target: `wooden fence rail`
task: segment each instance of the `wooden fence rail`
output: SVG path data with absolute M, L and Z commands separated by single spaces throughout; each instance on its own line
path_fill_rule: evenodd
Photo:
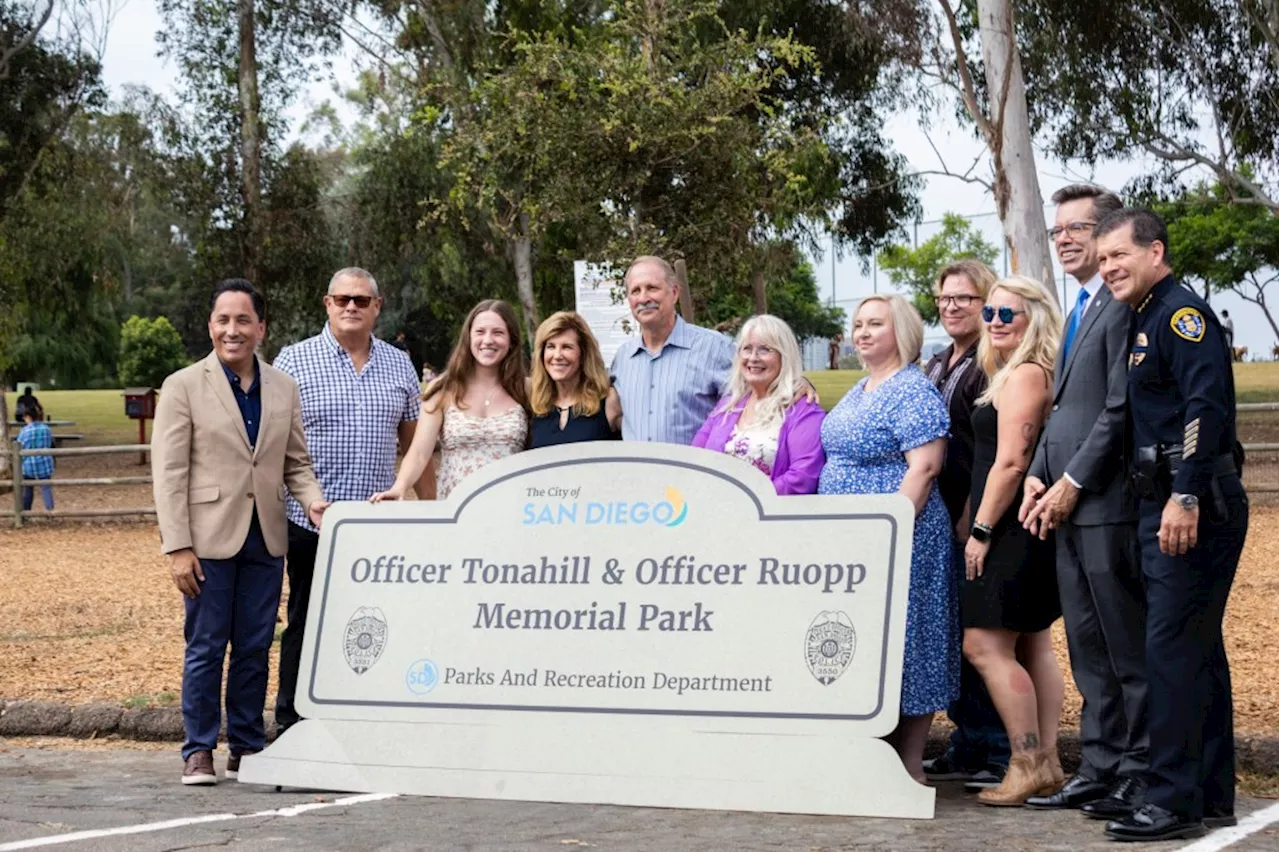
M 24 487 L 113 486 L 151 483 L 151 476 L 127 476 L 121 477 L 26 479 L 22 476 L 22 458 L 34 456 L 52 456 L 57 457 L 133 453 L 147 454 L 151 450 L 149 444 L 99 446 L 25 450 L 15 441 L 13 445 L 11 463 L 14 509 L 14 528 L 21 528 L 25 517 L 36 516 L 58 518 L 81 518 L 135 516 L 152 516 L 156 513 L 154 507 L 133 507 L 98 509 L 61 509 L 41 513 L 23 509 L 23 491 Z

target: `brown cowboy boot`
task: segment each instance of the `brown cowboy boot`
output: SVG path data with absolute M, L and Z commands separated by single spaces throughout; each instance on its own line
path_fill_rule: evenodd
M 979 802 L 986 805 L 1012 807 L 1021 806 L 1029 796 L 1047 794 L 1053 791 L 1056 787 L 1051 768 L 1044 752 L 1040 750 L 1015 753 L 1011 758 L 1008 769 L 1001 784 L 995 788 L 983 791 L 977 797 Z

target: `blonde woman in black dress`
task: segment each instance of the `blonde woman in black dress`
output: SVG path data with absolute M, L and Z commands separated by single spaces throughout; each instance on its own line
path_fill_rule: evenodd
M 1052 401 L 1053 373 L 1062 327 L 1061 314 L 1042 284 L 1017 275 L 1000 281 L 991 289 L 981 315 L 986 323 L 977 358 L 990 379 L 987 390 L 977 399 L 972 417 L 975 445 L 971 499 L 973 525 L 965 551 L 966 580 L 960 593 L 965 656 L 983 677 L 1009 736 L 1012 753 L 1008 771 L 999 787 L 981 792 L 978 800 L 987 805 L 1020 806 L 1029 796 L 1051 794 L 1064 782 L 1057 752 L 1057 734 L 1064 693 L 1064 681 L 1053 650 L 1049 628 L 1061 614 L 1056 581 L 1054 546 L 1026 531 L 1016 518 L 1025 475 Z

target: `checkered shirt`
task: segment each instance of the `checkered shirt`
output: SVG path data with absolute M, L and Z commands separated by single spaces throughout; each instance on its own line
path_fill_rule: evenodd
M 42 422 L 36 421 L 23 426 L 16 438 L 24 450 L 41 449 L 50 449 L 54 447 L 54 437 L 49 426 Z M 51 479 L 54 472 L 54 459 L 52 455 L 23 456 L 22 463 L 22 476 L 28 479 Z
M 417 375 L 407 354 L 374 336 L 365 368 L 357 375 L 349 355 L 338 343 L 327 324 L 319 335 L 282 349 L 273 365 L 293 377 L 299 388 L 304 431 L 313 467 L 327 501 L 366 500 L 373 494 L 390 488 L 396 477 L 397 428 L 402 421 L 417 421 L 420 411 L 420 388 Z M 286 503 L 289 521 L 315 532 L 302 506 L 290 495 Z

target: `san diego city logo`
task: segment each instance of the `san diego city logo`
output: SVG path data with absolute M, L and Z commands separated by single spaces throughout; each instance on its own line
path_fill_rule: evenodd
M 648 525 L 676 527 L 684 523 L 689 513 L 689 507 L 680 491 L 674 487 L 667 486 L 664 491 L 664 499 L 658 501 L 640 500 L 578 501 L 579 488 L 527 488 L 528 496 L 553 499 L 526 503 L 522 506 L 522 525 L 574 525 L 593 526 Z
M 819 613 L 812 622 L 806 634 L 805 645 L 806 662 L 812 675 L 823 685 L 830 685 L 846 671 L 853 656 L 856 645 L 856 634 L 850 617 L 845 612 L 825 611 Z

